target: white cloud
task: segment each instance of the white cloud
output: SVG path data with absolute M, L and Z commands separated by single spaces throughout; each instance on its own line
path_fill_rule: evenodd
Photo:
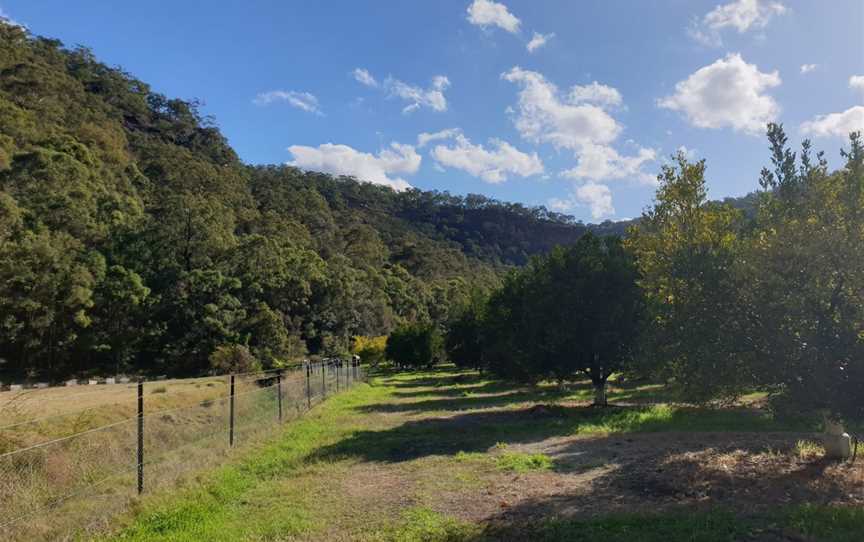
M 312 93 L 293 91 L 275 90 L 258 94 L 253 101 L 254 105 L 264 106 L 279 101 L 284 101 L 292 106 L 305 111 L 321 115 L 324 114 L 320 111 L 318 99 Z
M 657 152 L 653 149 L 640 147 L 635 156 L 622 156 L 609 145 L 584 145 L 580 150 L 576 167 L 562 172 L 561 176 L 573 178 L 582 178 L 594 181 L 610 179 L 632 179 L 648 185 L 656 184 L 656 177 L 642 170 L 643 165 L 657 160 Z
M 864 107 L 860 106 L 853 106 L 845 111 L 838 113 L 817 116 L 813 120 L 802 123 L 800 130 L 805 135 L 811 135 L 817 137 L 829 137 L 834 136 L 844 138 L 854 131 L 860 131 L 864 132 Z
M 534 31 L 533 37 L 526 46 L 527 50 L 532 53 L 538 49 L 545 46 L 549 40 L 555 37 L 555 33 L 546 34 L 542 34 Z
M 427 107 L 438 112 L 447 111 L 448 105 L 444 92 L 450 85 L 449 79 L 443 75 L 437 75 L 433 77 L 430 87 L 425 89 L 419 86 L 408 84 L 389 75 L 385 80 L 380 84 L 368 70 L 361 68 L 357 68 L 351 73 L 357 81 L 369 87 L 380 88 L 391 97 L 397 97 L 409 102 L 402 110 L 404 114 L 409 114 L 423 107 Z
M 427 133 L 425 132 L 418 135 L 418 147 L 423 147 L 427 144 L 432 141 L 449 139 L 461 134 L 461 130 L 458 128 L 451 128 L 432 133 Z
M 355 68 L 352 73 L 353 77 L 359 82 L 364 85 L 371 87 L 378 87 L 378 83 L 375 78 L 371 75 L 369 71 L 364 68 Z
M 605 144 L 614 141 L 622 130 L 616 120 L 599 106 L 566 98 L 562 99 L 556 86 L 539 73 L 515 67 L 501 76 L 506 80 L 520 85 L 518 110 L 516 114 L 516 126 L 523 138 L 536 142 L 548 142 L 560 148 L 576 149 L 587 143 Z
M 622 98 L 617 89 L 595 82 L 585 86 L 575 85 L 565 96 L 541 74 L 516 67 L 501 75 L 504 79 L 520 85 L 518 108 L 513 113 L 516 128 L 524 139 L 537 143 L 547 143 L 573 151 L 578 165 L 565 173 L 569 177 L 597 180 L 631 177 L 644 182 L 651 177 L 641 171 L 642 166 L 656 158 L 656 152 L 651 149 L 640 148 L 636 156 L 628 157 L 621 156 L 611 145 L 624 129 L 605 108 L 622 105 Z
M 389 148 L 383 149 L 376 155 L 359 151 L 349 146 L 329 143 L 314 147 L 295 145 L 288 148 L 294 159 L 289 165 L 303 169 L 319 171 L 336 175 L 352 176 L 362 181 L 389 186 L 399 191 L 412 187 L 408 182 L 394 174 L 412 174 L 418 171 L 422 158 L 411 145 L 392 142 Z
M 753 29 L 764 29 L 774 17 L 786 13 L 787 9 L 782 3 L 774 1 L 758 0 L 736 0 L 726 4 L 718 5 L 701 19 L 694 20 L 687 32 L 693 38 L 704 45 L 718 47 L 722 45 L 721 30 L 732 28 L 741 34 Z
M 848 84 L 850 88 L 863 92 L 864 92 L 864 75 L 854 75 L 850 77 Z
M 497 139 L 491 139 L 489 149 L 473 144 L 463 135 L 457 133 L 454 137 L 455 145 L 451 147 L 440 145 L 436 146 L 431 152 L 437 163 L 441 165 L 462 170 L 489 183 L 500 183 L 506 181 L 509 174 L 525 177 L 543 173 L 544 167 L 536 152 L 530 155 L 519 150 L 504 141 Z
M 800 67 L 800 73 L 803 74 L 807 74 L 817 69 L 818 68 L 818 64 L 802 64 Z
M 553 198 L 548 201 L 548 207 L 553 210 L 561 212 L 570 211 L 579 207 L 588 207 L 591 213 L 592 218 L 596 220 L 605 217 L 613 216 L 615 213 L 611 191 L 608 186 L 591 182 L 576 187 L 570 197 L 566 199 Z
M 441 112 L 447 110 L 447 102 L 444 92 L 450 85 L 449 79 L 446 76 L 438 75 L 432 78 L 432 85 L 428 89 L 424 89 L 418 86 L 413 86 L 396 79 L 389 77 L 385 80 L 384 85 L 390 96 L 398 97 L 410 103 L 403 109 L 403 113 L 408 114 L 422 107 L 428 107 L 435 111 Z
M 496 26 L 510 33 L 518 33 L 521 21 L 510 12 L 505 5 L 499 3 L 491 0 L 474 0 L 467 10 L 468 15 L 467 18 L 470 23 L 485 28 L 492 26 Z
M 760 0 L 738 0 L 724 5 L 718 5 L 704 17 L 703 21 L 710 28 L 717 30 L 730 27 L 734 28 L 740 33 L 744 33 L 751 28 L 764 28 L 774 16 L 786 13 L 787 9 L 782 3 Z
M 582 86 L 578 85 L 573 86 L 569 95 L 571 102 L 575 103 L 584 102 L 591 102 L 603 106 L 618 106 L 622 104 L 622 97 L 619 91 L 612 87 L 594 81 L 591 84 Z
M 766 73 L 760 72 L 756 65 L 746 63 L 739 54 L 730 54 L 710 65 L 701 68 L 684 80 L 676 84 L 675 94 L 658 100 L 659 107 L 682 112 L 691 124 L 697 127 L 714 129 L 729 127 L 737 131 L 758 135 L 763 132 L 767 123 L 776 119 L 781 107 L 765 90 L 781 85 L 781 79 L 777 71 Z

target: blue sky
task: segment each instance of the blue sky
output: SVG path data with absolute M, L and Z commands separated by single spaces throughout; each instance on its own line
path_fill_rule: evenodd
M 89 47 L 106 63 L 120 66 L 167 96 L 200 99 L 244 161 L 257 164 L 291 162 L 303 168 L 353 174 L 373 182 L 487 195 L 501 199 L 551 207 L 586 221 L 635 217 L 652 201 L 654 178 L 665 158 L 683 146 L 694 156 L 707 159 L 711 197 L 741 195 L 756 189 L 759 169 L 769 161 L 762 127 L 769 119 L 783 122 L 794 144 L 809 136 L 837 167 L 844 134 L 851 128 L 864 129 L 864 4 L 861 0 L 797 1 L 787 0 L 548 1 L 530 0 L 206 1 L 0 0 L 1 13 L 38 34 Z

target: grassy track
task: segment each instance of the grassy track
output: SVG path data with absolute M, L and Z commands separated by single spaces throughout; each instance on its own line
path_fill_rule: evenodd
M 324 403 L 304 418 L 290 424 L 276 440 L 249 453 L 242 462 L 219 469 L 194 486 L 169 495 L 147 497 L 114 540 L 350 540 L 373 541 L 589 540 L 618 541 L 859 540 L 864 528 L 864 509 L 853 506 L 807 506 L 808 495 L 762 508 L 738 507 L 708 486 L 707 499 L 663 492 L 657 472 L 676 472 L 668 457 L 638 456 L 657 442 L 679 439 L 685 459 L 702 452 L 708 443 L 769 430 L 776 442 L 792 442 L 808 428 L 778 423 L 762 413 L 746 409 L 707 411 L 661 404 L 597 410 L 573 403 L 588 397 L 591 390 L 519 389 L 450 370 L 408 375 L 384 375 Z M 615 390 L 612 401 L 636 401 L 663 393 L 650 386 Z M 788 451 L 770 450 L 750 455 L 788 464 Z M 651 472 L 628 471 L 627 454 L 636 454 L 632 464 L 649 464 Z M 733 486 L 734 491 L 747 491 L 746 483 Z M 618 492 L 629 497 L 617 503 Z M 638 485 L 629 483 L 638 473 Z

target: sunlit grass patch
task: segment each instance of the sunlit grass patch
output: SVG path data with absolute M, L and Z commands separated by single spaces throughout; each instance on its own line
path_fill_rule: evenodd
M 532 454 L 513 452 L 506 452 L 494 458 L 498 469 L 515 472 L 525 472 L 551 469 L 553 465 L 553 460 L 548 456 L 544 454 Z
M 825 453 L 824 447 L 820 444 L 809 440 L 798 440 L 793 450 L 793 454 L 800 459 L 805 461 L 823 457 Z
M 405 511 L 399 524 L 386 531 L 383 535 L 383 540 L 395 542 L 451 542 L 477 540 L 483 530 L 479 526 L 448 517 L 425 507 L 414 507 Z

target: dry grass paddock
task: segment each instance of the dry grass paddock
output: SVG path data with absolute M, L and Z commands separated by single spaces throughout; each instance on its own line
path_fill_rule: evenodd
M 59 539 L 74 533 L 100 532 L 113 515 L 135 506 L 137 495 L 137 383 L 52 388 L 0 393 L 0 540 Z M 146 492 L 183 483 L 203 468 L 221 463 L 233 451 L 229 445 L 229 376 L 188 379 L 161 380 L 144 383 L 144 462 Z M 235 444 L 243 445 L 258 441 L 279 423 L 276 379 L 274 374 L 237 376 L 235 383 Z M 286 371 L 281 384 L 284 422 L 297 417 L 308 408 L 305 370 Z M 317 369 L 310 380 L 310 391 L 319 401 L 323 389 L 322 373 Z M 325 373 L 328 394 L 336 391 L 335 373 Z

